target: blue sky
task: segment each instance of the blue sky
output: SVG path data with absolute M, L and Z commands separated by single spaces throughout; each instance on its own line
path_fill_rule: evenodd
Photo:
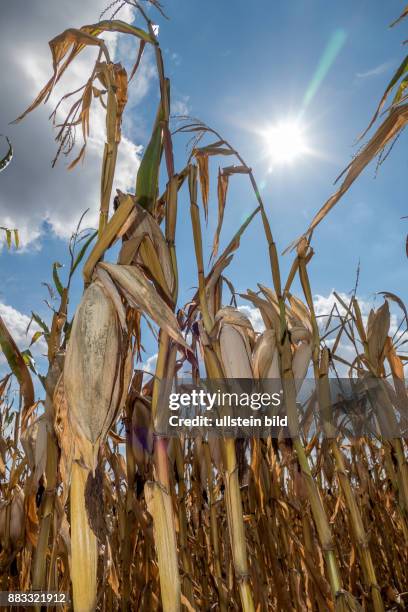
M 404 1 L 359 0 L 328 3 L 322 0 L 258 0 L 254 2 L 215 0 L 174 0 L 164 5 L 170 21 L 157 17 L 160 28 L 159 37 L 172 87 L 173 113 L 187 112 L 217 129 L 235 146 L 253 169 L 260 185 L 279 252 L 305 230 L 313 215 L 334 190 L 333 181 L 358 150 L 353 144 L 370 119 L 382 92 L 405 54 L 401 42 L 407 37 L 404 24 L 391 29 L 387 26 L 403 11 Z M 18 17 L 22 51 L 15 63 L 15 72 L 8 70 L 0 104 L 0 132 L 7 133 L 15 145 L 15 159 L 0 177 L 0 211 L 3 218 L 21 228 L 27 246 L 20 252 L 2 250 L 0 256 L 0 302 L 27 316 L 32 308 L 47 317 L 45 281 L 50 281 L 52 261 L 67 262 L 67 235 L 83 210 L 89 205 L 97 210 L 98 156 L 91 153 L 83 165 L 67 176 L 64 159 L 57 170 L 50 171 L 53 149 L 51 125 L 47 124 L 48 109 L 40 110 L 17 127 L 7 125 L 28 103 L 38 89 L 32 74 L 47 76 L 50 66 L 46 42 L 65 27 L 96 21 L 104 3 L 94 0 L 84 9 L 81 2 L 49 2 L 48 12 L 39 0 L 31 2 L 29 11 L 18 10 L 27 5 L 21 0 L 4 9 L 2 15 L 3 45 L 7 43 Z M 333 289 L 346 293 L 353 288 L 358 261 L 361 266 L 359 295 L 371 300 L 377 291 L 387 290 L 408 299 L 405 242 L 408 221 L 400 218 L 408 213 L 403 185 L 407 165 L 404 134 L 375 178 L 375 163 L 370 166 L 315 232 L 313 244 L 316 253 L 310 266 L 313 293 L 328 296 Z M 158 99 L 152 60 L 147 54 L 140 78 L 136 77 L 125 125 L 126 180 L 131 182 L 139 145 L 145 145 Z M 246 233 L 228 274 L 238 291 L 256 288 L 256 282 L 272 285 L 260 220 L 255 220 Z M 271 168 L 261 133 L 269 125 L 284 119 L 298 117 L 301 112 L 306 140 L 315 153 L 298 159 L 293 165 Z M 189 299 L 196 281 L 192 241 L 190 237 L 187 191 L 181 196 L 177 246 L 181 278 L 180 305 Z M 246 177 L 238 176 L 231 181 L 221 244 L 221 249 L 256 204 Z M 339 32 L 345 41 L 307 107 L 304 101 L 322 57 Z M 204 241 L 209 253 L 216 222 L 216 161 L 213 166 L 209 224 Z M 124 55 L 127 67 L 132 64 L 136 49 L 125 39 L 116 48 L 116 62 Z M 175 140 L 176 166 L 181 170 L 186 160 L 186 140 L 182 135 Z M 78 276 L 71 297 L 72 309 L 81 294 L 81 280 Z M 292 254 L 281 258 L 283 276 L 289 270 Z M 89 189 L 92 201 L 83 194 Z

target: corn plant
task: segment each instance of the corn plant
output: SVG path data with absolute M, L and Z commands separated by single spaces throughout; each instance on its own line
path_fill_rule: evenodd
M 308 265 L 312 257 L 311 232 L 372 157 L 403 125 L 405 114 L 399 99 L 377 135 L 352 163 L 342 187 L 296 245 L 296 253 L 287 279 L 283 279 L 272 227 L 253 172 L 236 149 L 218 132 L 198 120 L 186 120 L 170 131 L 170 82 L 166 75 L 156 28 L 141 4 L 129 1 L 144 21 L 144 29 L 119 20 L 116 12 L 127 2 L 113 2 L 113 18 L 63 32 L 50 42 L 54 74 L 21 118 L 48 100 L 55 86 L 86 47 L 95 48 L 96 59 L 86 83 L 78 91 L 66 93 L 52 115 L 57 126 L 57 156 L 74 154 L 76 129 L 81 129 L 82 143 L 69 166 L 73 167 L 84 157 L 95 105 L 101 103 L 106 115 L 106 135 L 102 163 L 98 231 L 80 236 L 78 229 L 70 246 L 70 268 L 64 283 L 57 263 L 52 270 L 58 302 L 49 325 L 33 312 L 38 329 L 32 341 L 46 340 L 48 371 L 42 378 L 45 399 L 36 401 L 28 351 L 20 351 L 0 318 L 0 343 L 11 371 L 0 383 L 0 589 L 69 591 L 75 611 L 108 610 L 218 610 L 375 611 L 406 609 L 408 576 L 408 472 L 406 438 L 381 434 L 399 418 L 404 422 L 408 402 L 402 350 L 408 319 L 404 304 L 396 295 L 384 292 L 384 304 L 364 319 L 355 291 L 347 304 L 337 293 L 335 305 L 322 326 L 316 314 Z M 158 422 L 168 409 L 167 394 L 185 370 L 194 379 L 280 380 L 288 416 L 289 437 L 241 439 L 158 435 Z M 160 96 L 151 135 L 135 177 L 134 191 L 114 194 L 116 163 L 128 93 L 148 44 L 152 47 L 156 62 Z M 348 368 L 350 381 L 376 376 L 379 435 L 352 439 L 330 429 L 330 421 L 317 422 L 313 435 L 307 435 L 315 405 L 321 413 L 330 413 L 333 405 L 329 381 L 339 365 Z M 227 271 L 250 224 L 259 222 L 264 234 L 265 257 L 270 266 L 270 282 L 237 294 Z M 197 289 L 186 304 L 180 304 L 178 286 L 184 267 L 177 257 L 176 231 L 181 205 L 188 200 L 197 274 Z M 254 210 L 223 246 L 229 185 L 238 175 L 246 177 L 254 192 Z M 140 49 L 131 74 L 112 60 L 103 36 L 106 31 L 137 39 Z M 201 222 L 213 214 L 212 191 L 216 192 L 216 224 L 208 269 Z M 155 371 L 147 374 L 141 364 L 144 339 L 150 333 L 158 344 Z M 315 391 L 304 408 L 307 420 L 299 427 L 299 393 L 310 370 L 315 378 Z M 192 137 L 186 166 L 178 171 L 174 167 L 173 138 Z M 81 267 L 85 290 L 74 314 L 69 302 L 72 275 Z M 238 303 L 248 302 L 262 317 L 263 331 L 256 331 Z M 402 324 L 394 335 L 390 330 L 390 302 L 403 312 Z M 352 361 L 346 360 L 339 349 L 345 338 L 352 348 Z M 117 263 L 110 263 L 105 254 L 120 242 Z M 294 279 L 298 279 L 303 295 L 293 295 Z M 61 122 L 60 109 L 75 98 Z M 17 380 L 19 393 L 13 396 L 13 380 Z M 220 162 L 214 187 L 213 168 Z M 162 13 L 157 0 L 150 3 Z

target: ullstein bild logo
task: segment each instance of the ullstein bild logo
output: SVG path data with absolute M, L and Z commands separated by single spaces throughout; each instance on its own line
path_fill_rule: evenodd
M 228 428 L 233 427 L 287 427 L 287 416 L 283 417 L 276 416 L 270 417 L 266 415 L 260 418 L 252 416 L 246 417 L 225 415 L 221 417 L 213 418 L 203 415 L 196 416 L 191 418 L 180 417 L 177 415 L 173 415 L 169 417 L 169 425 L 173 427 L 214 427 Z

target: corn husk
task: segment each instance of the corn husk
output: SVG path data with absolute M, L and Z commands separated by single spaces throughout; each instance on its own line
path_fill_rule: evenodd
M 248 330 L 253 331 L 252 325 L 248 318 L 240 311 L 230 306 L 219 309 L 215 317 L 215 322 L 229 323 L 235 326 L 244 328 Z
M 132 415 L 131 434 L 132 446 L 132 450 L 135 461 L 141 471 L 144 467 L 146 458 L 146 454 L 151 455 L 153 448 L 153 430 L 151 412 L 143 401 L 136 399 L 134 405 Z
M 16 486 L 13 491 L 11 500 L 1 503 L 0 508 L 0 543 L 3 548 L 7 548 L 7 535 L 8 537 L 8 545 L 14 548 L 18 547 L 23 542 L 25 527 L 24 494 L 20 487 Z M 9 528 L 7 524 L 9 521 Z
M 220 325 L 219 334 L 219 339 L 222 361 L 226 378 L 253 378 L 253 374 L 251 362 L 251 348 L 249 340 L 249 334 L 253 332 L 251 322 L 239 311 L 231 307 L 227 307 L 219 310 L 215 318 L 216 323 Z
M 299 392 L 308 371 L 312 356 L 312 337 L 310 331 L 304 327 L 296 327 L 291 330 L 291 337 L 292 341 L 295 345 L 295 350 L 292 361 L 292 368 L 296 386 L 296 391 Z
M 103 270 L 107 272 L 124 298 L 126 299 L 129 305 L 149 315 L 157 325 L 163 329 L 180 345 L 189 350 L 189 348 L 180 332 L 180 329 L 176 318 L 173 312 L 145 276 L 141 268 L 135 265 L 131 266 L 100 263 L 96 268 L 96 278 L 98 278 L 99 270 Z
M 64 387 L 69 410 L 69 417 L 75 436 L 76 447 L 84 464 L 90 469 L 95 470 L 99 448 L 110 427 L 124 394 L 127 390 L 129 381 L 129 353 L 126 339 L 124 339 L 114 304 L 105 291 L 100 281 L 95 281 L 86 289 L 75 316 L 66 355 L 64 371 Z
M 260 379 L 267 378 L 273 362 L 276 351 L 277 352 L 275 331 L 272 329 L 267 329 L 257 339 L 252 356 L 252 364 L 254 377 Z
M 390 315 L 388 303 L 386 300 L 381 307 L 375 311 L 371 311 L 368 319 L 367 330 L 367 339 L 369 358 L 374 367 L 377 368 L 380 362 L 382 353 L 383 353 L 390 326 Z
M 127 265 L 138 264 L 143 266 L 150 274 L 153 279 L 170 298 L 172 296 L 175 286 L 175 279 L 169 249 L 162 232 L 158 224 L 151 214 L 135 202 L 134 209 L 136 215 L 136 219 L 127 233 L 127 237 L 119 253 L 118 264 Z
M 47 454 L 47 433 L 48 429 L 47 424 L 47 416 L 44 414 L 31 423 L 23 433 L 20 438 L 27 460 L 32 472 L 32 478 L 33 484 L 36 488 L 39 480 L 45 471 Z

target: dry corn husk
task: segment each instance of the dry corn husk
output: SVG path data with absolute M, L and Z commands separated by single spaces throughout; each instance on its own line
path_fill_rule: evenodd
M 256 293 L 248 289 L 247 294 L 241 294 L 241 297 L 251 302 L 255 307 L 259 309 L 263 321 L 266 328 L 274 328 L 275 324 L 279 325 L 279 318 L 275 310 L 270 303 L 270 302 L 262 298 Z
M 214 307 L 214 300 L 217 288 L 217 287 L 221 281 L 221 276 L 224 270 L 230 263 L 234 256 L 230 255 L 230 256 L 220 260 L 216 263 L 206 279 L 206 294 L 208 306 L 211 316 L 213 317 L 215 316 Z
M 149 315 L 157 325 L 165 331 L 180 345 L 189 350 L 189 348 L 180 332 L 180 329 L 176 318 L 173 312 L 166 303 L 160 296 L 154 287 L 148 280 L 141 269 L 137 265 L 129 266 L 104 263 L 100 263 L 96 268 L 96 278 L 99 278 L 99 270 L 103 270 L 107 272 L 120 292 L 127 301 L 129 305 Z
M 64 370 L 64 387 L 69 410 L 69 416 L 72 427 L 76 435 L 76 447 L 85 465 L 94 471 L 96 466 L 99 447 L 110 427 L 124 394 L 127 390 L 130 376 L 130 355 L 127 344 L 127 340 L 122 333 L 114 304 L 100 282 L 96 280 L 86 289 L 75 316 L 66 355 Z
M 363 612 L 363 609 L 356 599 L 349 593 L 342 590 L 337 593 L 336 596 L 335 608 L 335 612 Z
M 47 416 L 44 414 L 31 423 L 21 435 L 20 439 L 30 467 L 33 475 L 33 482 L 35 487 L 45 470 L 47 454 Z
M 126 265 L 137 264 L 141 265 L 150 272 L 151 276 L 160 286 L 166 294 L 171 298 L 175 287 L 175 279 L 169 249 L 160 227 L 151 214 L 135 202 L 135 209 L 136 219 L 127 233 L 127 238 L 124 242 L 118 258 L 118 264 Z
M 6 548 L 7 544 L 7 534 L 8 536 L 8 543 L 15 547 L 22 543 L 24 538 L 25 524 L 24 499 L 24 494 L 20 487 L 16 486 L 13 491 L 11 500 L 5 501 L 0 504 L 0 542 L 2 547 Z
M 306 329 L 312 332 L 312 326 L 311 322 L 310 313 L 306 305 L 298 298 L 296 296 L 290 295 L 288 299 L 289 299 L 290 307 L 294 317 L 295 317 L 300 321 L 302 326 L 306 327 Z
M 252 324 L 246 316 L 242 312 L 237 309 L 230 306 L 226 306 L 218 310 L 218 311 L 215 317 L 215 322 L 229 323 L 239 327 L 245 328 L 253 332 Z
M 268 375 L 275 357 L 275 353 L 277 352 L 275 331 L 272 329 L 267 329 L 259 336 L 256 342 L 252 356 L 252 364 L 254 377 L 260 379 L 269 377 Z
M 376 369 L 379 365 L 389 331 L 390 325 L 390 315 L 388 303 L 386 300 L 381 307 L 375 311 L 371 310 L 368 320 L 367 327 L 367 340 L 369 357 L 371 362 Z
M 296 327 L 291 330 L 291 339 L 295 346 L 295 350 L 292 362 L 292 369 L 297 391 L 298 393 L 306 376 L 308 371 L 312 356 L 312 336 L 309 330 L 304 327 Z
M 220 333 L 220 346 L 223 365 L 226 378 L 252 378 L 253 374 L 251 364 L 251 352 L 249 342 L 241 332 L 233 325 L 227 323 L 222 325 Z
M 140 469 L 144 469 L 146 454 L 151 455 L 153 448 L 153 427 L 152 423 L 151 412 L 143 401 L 136 399 L 134 404 L 132 416 L 132 428 L 131 432 L 132 446 L 132 450 L 135 461 Z

